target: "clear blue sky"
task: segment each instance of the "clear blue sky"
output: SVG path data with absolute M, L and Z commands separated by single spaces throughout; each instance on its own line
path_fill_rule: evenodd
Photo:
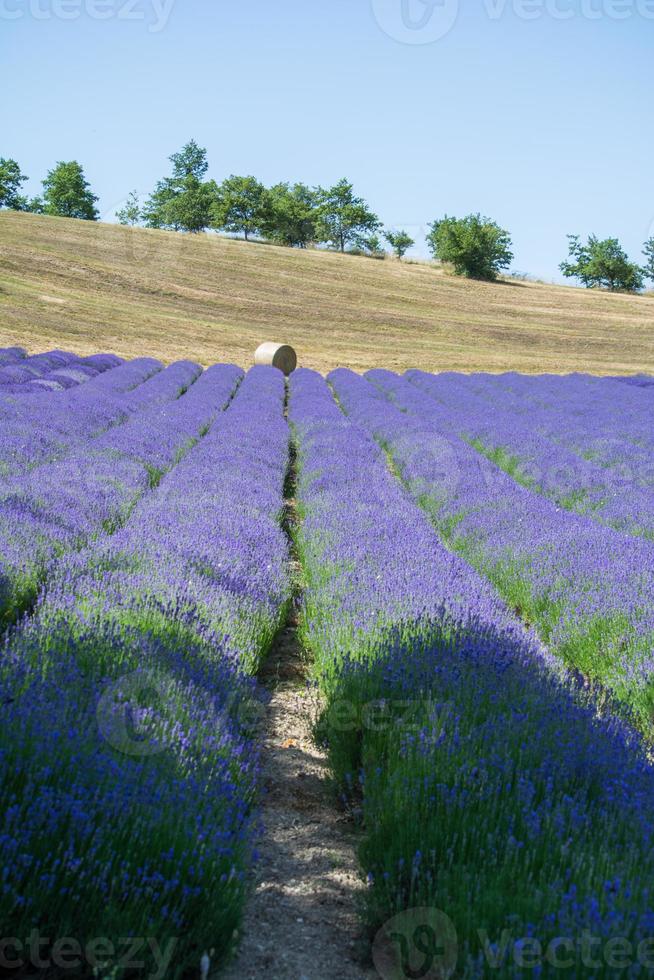
M 0 48 L 3 96 L 0 107 L 0 155 L 15 157 L 30 176 L 29 192 L 38 193 L 43 175 L 58 160 L 77 159 L 83 164 L 107 221 L 132 187 L 146 194 L 168 170 L 167 157 L 191 137 L 208 148 L 211 175 L 218 180 L 230 173 L 253 173 L 268 184 L 283 179 L 327 184 L 347 175 L 388 226 L 404 226 L 420 240 L 418 254 L 424 254 L 425 225 L 439 216 L 481 210 L 513 233 L 516 269 L 554 279 L 566 250 L 566 233 L 617 235 L 635 260 L 646 237 L 654 232 L 654 0 L 341 0 L 0 0 Z

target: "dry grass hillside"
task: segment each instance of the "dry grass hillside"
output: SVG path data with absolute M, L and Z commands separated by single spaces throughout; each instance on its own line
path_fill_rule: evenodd
M 56 346 L 82 353 L 106 350 L 129 356 L 148 354 L 169 361 L 183 356 L 206 363 L 223 360 L 249 365 L 255 347 L 264 339 L 280 339 L 297 347 L 303 365 L 326 371 L 342 364 L 361 371 L 375 366 L 401 370 L 414 366 L 432 370 L 518 370 L 527 372 L 584 370 L 599 373 L 654 372 L 654 296 L 632 297 L 566 287 L 514 282 L 482 284 L 447 276 L 429 264 L 373 260 L 318 251 L 300 251 L 209 236 L 194 236 L 6 212 L 0 212 L 0 346 L 17 343 L 33 351 Z

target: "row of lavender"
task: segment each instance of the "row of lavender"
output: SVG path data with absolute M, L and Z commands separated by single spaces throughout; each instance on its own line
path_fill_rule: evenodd
M 226 399 L 234 380 L 229 368 L 215 368 L 201 374 L 200 367 L 189 362 L 179 362 L 158 373 L 134 390 L 108 400 L 105 386 L 93 387 L 90 401 L 78 402 L 71 417 L 71 400 L 46 416 L 46 431 L 42 432 L 40 419 L 28 411 L 23 413 L 24 428 L 10 423 L 2 441 L 7 474 L 0 484 L 0 622 L 14 621 L 33 600 L 52 560 L 69 550 L 81 547 L 99 532 L 121 525 L 136 500 L 175 460 L 177 455 L 207 426 Z M 136 364 L 128 371 L 116 369 L 113 385 L 144 378 L 143 365 Z M 98 424 L 99 417 L 116 422 L 99 435 L 88 437 Z M 42 433 L 41 441 L 35 437 L 37 430 Z M 145 364 L 146 377 L 152 366 Z
M 0 398 L 10 395 L 32 394 L 39 391 L 61 391 L 83 383 L 103 372 L 116 367 L 123 363 L 122 359 L 116 355 L 104 354 L 81 357 L 70 352 L 55 350 L 30 356 L 21 348 L 1 348 L 0 353 Z
M 540 636 L 565 662 L 612 693 L 643 730 L 650 734 L 654 693 L 652 678 L 652 645 L 654 637 L 654 543 L 614 530 L 587 517 L 562 510 L 546 497 L 529 490 L 454 433 L 459 406 L 441 406 L 405 378 L 375 370 L 364 380 L 347 372 L 335 372 L 331 379 L 345 409 L 388 449 L 411 493 L 427 510 L 446 541 L 493 584 L 517 613 L 537 628 Z
M 431 410 L 438 413 L 440 425 L 463 437 L 526 486 L 553 499 L 561 507 L 591 516 L 597 522 L 640 536 L 654 538 L 654 449 L 651 394 L 646 388 L 624 384 L 617 380 L 575 375 L 563 378 L 550 376 L 533 378 L 517 375 L 489 376 L 431 375 L 411 370 L 405 377 L 434 400 Z
M 25 349 L 17 346 L 9 347 L 0 348 L 0 367 L 4 367 L 5 365 L 14 364 L 27 357 L 27 353 Z
M 302 370 L 291 377 L 290 417 L 298 449 L 298 503 L 303 519 L 297 531 L 297 545 L 306 580 L 302 624 L 305 641 L 316 656 L 319 680 L 328 702 L 321 728 L 329 744 L 333 766 L 348 801 L 361 809 L 365 833 L 361 854 L 368 879 L 366 910 L 371 933 L 396 913 L 412 909 L 432 909 L 426 919 L 414 912 L 379 935 L 374 946 L 385 975 L 405 976 L 428 965 L 433 975 L 522 977 L 529 966 L 542 976 L 565 963 L 567 976 L 582 977 L 639 976 L 651 971 L 654 910 L 651 899 L 654 777 L 637 738 L 615 718 L 598 719 L 595 707 L 482 578 L 443 545 L 426 514 L 403 489 L 373 433 L 390 448 L 402 470 L 413 453 L 412 489 L 421 500 L 431 495 L 436 465 L 445 484 L 453 458 L 447 439 L 435 437 L 433 424 L 420 423 L 421 440 L 412 416 L 399 411 L 369 383 L 345 371 L 330 376 L 347 417 L 339 409 L 322 377 Z M 439 950 L 429 939 L 429 928 L 445 921 L 434 909 L 449 917 L 458 936 L 458 954 L 446 929 Z
M 9 398 L 0 401 L 0 477 L 21 476 L 45 462 L 62 457 L 74 447 L 80 448 L 88 440 L 123 422 L 142 409 L 166 402 L 177 396 L 183 386 L 170 384 L 171 370 L 163 371 L 166 382 L 155 381 L 155 376 L 162 373 L 163 365 L 153 358 L 140 358 L 107 371 L 81 385 L 59 392 L 40 392 L 27 399 Z M 195 364 L 184 385 L 188 385 L 200 374 L 200 368 Z
M 87 441 L 85 456 L 73 449 L 60 460 L 40 465 L 31 503 L 44 525 L 43 583 L 33 614 L 8 633 L 0 673 L 0 697 L 6 717 L 0 736 L 0 777 L 7 802 L 0 824 L 0 852 L 5 870 L 0 892 L 3 935 L 73 936 L 82 948 L 94 937 L 130 937 L 151 937 L 142 957 L 144 974 L 179 978 L 207 948 L 223 955 L 232 943 L 245 895 L 244 873 L 253 857 L 253 803 L 258 783 L 257 750 L 250 731 L 258 698 L 250 680 L 285 615 L 289 594 L 286 540 L 280 526 L 288 451 L 288 428 L 283 417 L 284 381 L 273 369 L 253 369 L 243 381 L 239 369 L 220 365 L 201 374 L 193 365 L 166 369 L 141 386 L 154 386 L 174 375 L 179 397 L 132 414 L 129 421 Z M 103 969 L 110 973 L 115 966 L 109 955 Z

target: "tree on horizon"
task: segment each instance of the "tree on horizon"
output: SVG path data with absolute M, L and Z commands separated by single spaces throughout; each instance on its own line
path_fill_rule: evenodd
M 427 238 L 427 243 L 433 256 L 441 262 L 451 264 L 456 274 L 470 278 L 491 281 L 495 280 L 500 272 L 508 267 L 513 259 L 511 238 L 509 232 L 490 219 L 478 213 L 459 219 L 447 215 L 442 219 L 433 223 Z
M 0 157 L 0 207 L 18 211 L 27 210 L 29 205 L 28 199 L 20 194 L 21 185 L 29 179 L 22 173 L 19 164 L 13 159 Z
M 630 260 L 616 237 L 600 240 L 594 235 L 589 236 L 587 243 L 583 244 L 579 235 L 568 235 L 569 247 L 569 259 L 561 263 L 560 270 L 565 277 L 578 279 L 588 288 L 602 287 L 612 291 L 636 292 L 644 286 L 645 270 Z
M 344 253 L 349 245 L 359 246 L 366 234 L 373 234 L 381 229 L 382 224 L 378 217 L 368 206 L 363 199 L 354 195 L 353 184 L 344 178 L 330 188 L 317 188 L 318 207 L 317 212 L 317 231 L 318 241 L 324 242 Z
M 172 163 L 172 175 L 158 181 L 154 191 L 143 207 L 142 217 L 147 227 L 199 233 L 211 226 L 212 210 L 217 190 L 214 180 L 204 181 L 208 166 L 206 149 L 199 146 L 195 140 L 190 140 L 180 151 L 171 155 L 168 160 Z
M 384 236 L 398 259 L 402 259 L 407 251 L 416 243 L 405 230 L 392 231 L 391 230 L 386 232 Z
M 260 234 L 270 221 L 269 195 L 264 185 L 252 176 L 229 175 L 216 189 L 216 195 L 212 209 L 212 227 L 236 234 L 242 233 L 247 242 L 252 235 Z
M 305 248 L 317 240 L 317 206 L 318 196 L 315 190 L 301 183 L 290 184 L 285 181 L 271 187 L 268 192 L 268 206 L 262 229 L 264 235 L 272 241 L 290 247 Z
M 75 160 L 66 162 L 59 161 L 43 181 L 43 200 L 35 199 L 35 209 L 47 215 L 74 218 L 83 220 L 98 221 L 99 213 L 95 205 L 99 198 L 92 192 L 81 165 Z

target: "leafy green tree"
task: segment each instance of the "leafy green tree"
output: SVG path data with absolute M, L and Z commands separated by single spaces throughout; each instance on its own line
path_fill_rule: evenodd
M 169 159 L 173 166 L 173 180 L 181 182 L 188 177 L 195 177 L 199 182 L 206 175 L 208 168 L 207 153 L 206 149 L 199 146 L 195 140 L 191 139 L 178 153 L 173 153 Z
M 652 237 L 645 243 L 643 253 L 647 259 L 644 269 L 644 273 L 647 278 L 654 281 L 654 237 Z
M 317 192 L 301 183 L 297 183 L 291 186 L 287 183 L 280 183 L 271 187 L 267 193 L 267 205 L 264 209 L 265 214 L 261 229 L 266 238 L 290 247 L 305 248 L 316 240 L 317 204 Z
M 17 162 L 13 159 L 0 157 L 0 208 L 5 208 L 13 210 L 26 210 L 28 206 L 27 198 L 20 195 L 21 185 L 28 179 L 26 175 L 23 175 Z
M 145 204 L 142 213 L 142 217 L 148 227 L 168 229 L 195 233 L 203 231 L 210 226 L 217 190 L 215 182 L 203 180 L 208 168 L 205 149 L 200 146 L 192 139 L 177 153 L 172 154 L 169 159 L 173 166 L 171 176 L 158 181 L 154 191 Z
M 360 249 L 366 254 L 374 258 L 381 259 L 385 258 L 385 254 L 381 238 L 375 232 L 369 235 L 360 237 L 358 244 Z
M 217 192 L 217 186 L 213 180 L 205 182 L 197 182 L 195 178 L 189 177 L 186 182 L 184 191 L 170 200 L 166 210 L 167 219 L 171 227 L 194 233 L 198 233 L 205 230 L 211 225 L 212 217 L 212 210 L 215 203 Z
M 47 175 L 43 182 L 43 214 L 96 221 L 99 215 L 95 205 L 98 199 L 91 191 L 82 167 L 76 160 L 67 162 L 59 162 Z
M 270 197 L 264 186 L 255 177 L 231 175 L 218 186 L 215 200 L 212 211 L 212 227 L 237 234 L 242 233 L 247 241 L 251 235 L 255 235 L 270 227 Z
M 366 234 L 373 234 L 382 227 L 379 218 L 369 209 L 364 200 L 354 195 L 352 184 L 344 178 L 329 189 L 318 188 L 317 231 L 318 240 L 344 252 L 348 246 L 359 246 Z
M 116 218 L 121 225 L 135 225 L 139 223 L 141 216 L 141 208 L 139 194 L 134 190 L 130 192 L 123 208 L 116 211 Z
M 642 288 L 644 281 L 644 270 L 637 265 L 631 262 L 617 239 L 611 238 L 601 241 L 594 235 L 590 236 L 587 243 L 583 244 L 579 236 L 569 234 L 569 259 L 560 264 L 560 269 L 564 276 L 578 278 L 587 288 L 602 287 L 612 291 L 622 291 L 633 292 Z
M 513 259 L 510 234 L 490 219 L 477 214 L 472 214 L 462 219 L 446 216 L 441 220 L 433 223 L 427 239 L 428 246 L 436 259 L 452 265 L 456 274 L 472 278 L 491 281 L 496 279 L 500 271 L 508 267 Z
M 398 231 L 389 231 L 385 233 L 385 237 L 398 259 L 402 259 L 405 253 L 416 243 L 405 230 Z
M 142 218 L 146 226 L 150 228 L 163 229 L 182 230 L 180 226 L 172 220 L 172 216 L 168 210 L 174 199 L 181 191 L 173 186 L 172 178 L 165 178 L 157 182 L 155 189 L 145 203 L 142 210 Z

